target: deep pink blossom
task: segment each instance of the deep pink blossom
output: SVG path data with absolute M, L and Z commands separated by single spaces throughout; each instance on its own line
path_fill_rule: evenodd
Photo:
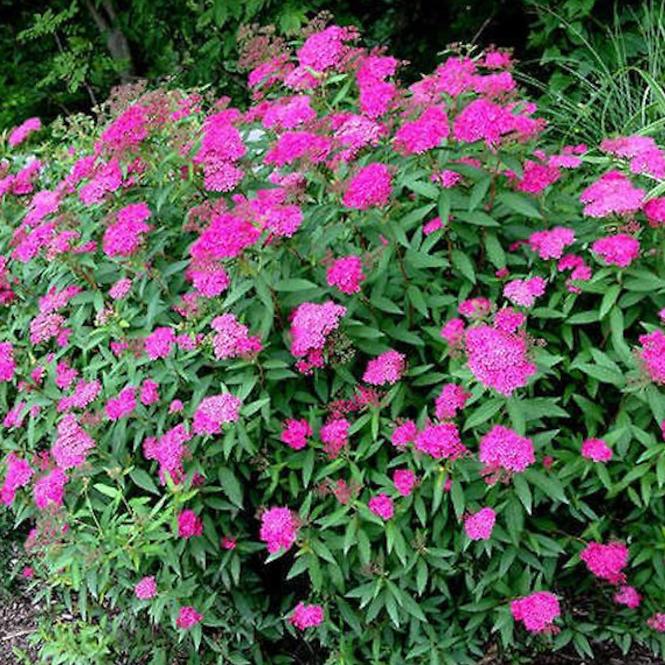
M 532 633 L 549 633 L 554 632 L 553 621 L 561 615 L 558 598 L 550 592 L 536 592 L 511 602 L 510 607 L 514 619 L 523 623 L 526 630 Z
M 389 169 L 385 164 L 373 163 L 359 169 L 348 183 L 343 198 L 343 202 L 346 207 L 362 210 L 366 210 L 372 207 L 385 207 L 389 203 L 392 192 L 392 177 Z
M 581 451 L 582 456 L 595 462 L 606 462 L 611 460 L 613 456 L 613 452 L 602 439 L 590 438 L 582 442 Z
M 295 450 L 301 450 L 307 446 L 307 437 L 312 436 L 313 432 L 311 427 L 306 419 L 286 419 L 283 430 L 280 436 L 281 441 L 285 443 L 291 448 Z
M 457 414 L 457 412 L 463 409 L 471 394 L 465 391 L 460 385 L 449 383 L 444 385 L 440 393 L 435 400 L 435 413 L 438 420 L 449 420 L 454 418 Z
M 535 462 L 535 458 L 533 442 L 529 438 L 521 436 L 509 428 L 497 424 L 481 438 L 479 448 L 479 459 L 485 466 L 486 473 L 501 470 L 511 473 L 520 473 L 524 471 Z
M 33 488 L 33 497 L 36 505 L 39 510 L 43 510 L 52 505 L 56 508 L 62 506 L 64 495 L 64 489 L 68 479 L 63 470 L 57 467 L 38 479 Z
M 465 534 L 472 540 L 488 540 L 491 536 L 496 520 L 496 513 L 491 507 L 485 507 L 473 514 L 466 516 L 464 523 Z
M 300 630 L 304 630 L 311 627 L 315 627 L 319 625 L 323 622 L 324 616 L 323 608 L 319 605 L 313 604 L 308 605 L 299 601 L 288 621 L 294 626 Z
M 414 472 L 409 469 L 398 469 L 394 471 L 392 476 L 394 485 L 399 494 L 403 496 L 409 496 L 413 490 L 417 480 Z
M 201 401 L 194 414 L 193 427 L 194 434 L 219 434 L 222 430 L 222 425 L 227 423 L 236 422 L 239 417 L 239 411 L 242 404 L 241 399 L 229 393 L 226 393 L 208 397 Z
M 264 512 L 261 519 L 260 539 L 266 543 L 269 553 L 275 553 L 281 550 L 288 550 L 295 543 L 297 536 L 297 524 L 294 516 L 290 510 L 284 507 L 274 507 Z
M 618 234 L 597 239 L 592 245 L 591 251 L 602 257 L 607 264 L 614 265 L 623 268 L 627 267 L 639 256 L 640 250 L 640 244 L 638 240 L 632 236 L 625 234 Z
M 366 369 L 363 375 L 363 381 L 372 385 L 394 384 L 400 379 L 405 370 L 406 362 L 406 357 L 402 354 L 394 350 L 390 350 L 369 361 Z
M 203 525 L 202 521 L 193 510 L 187 509 L 179 513 L 178 518 L 178 536 L 185 539 L 202 535 L 203 531 Z
M 199 613 L 191 606 L 180 607 L 178 616 L 176 620 L 176 627 L 183 630 L 188 630 L 198 623 L 203 619 L 203 615 Z
M 12 504 L 18 489 L 28 484 L 34 472 L 29 463 L 12 452 L 7 455 L 6 461 L 6 471 L 3 485 L 0 491 L 0 500 L 3 504 L 8 506 Z
M 363 267 L 361 258 L 357 256 L 347 256 L 335 260 L 327 270 L 326 277 L 328 285 L 336 287 L 343 293 L 351 295 L 360 291 L 360 285 L 366 277 L 363 272 Z
M 464 455 L 467 451 L 466 447 L 462 444 L 457 426 L 452 423 L 442 423 L 434 425 L 428 425 L 421 431 L 417 435 L 415 442 L 416 449 L 436 459 L 449 459 L 454 460 Z
M 90 450 L 95 447 L 95 442 L 81 426 L 74 415 L 70 414 L 66 414 L 58 424 L 57 429 L 58 436 L 52 446 L 51 453 L 58 467 L 64 470 L 79 467 L 84 463 Z
M 620 587 L 614 596 L 614 601 L 629 608 L 634 609 L 638 607 L 641 603 L 642 598 L 638 591 L 632 586 L 625 585 Z
M 628 565 L 628 548 L 622 543 L 616 541 L 606 545 L 601 543 L 591 542 L 585 548 L 580 555 L 581 560 L 585 563 L 589 571 L 599 578 L 616 585 L 624 582 L 626 577 L 623 569 Z
M 384 520 L 388 520 L 392 518 L 394 513 L 394 505 L 392 500 L 387 494 L 382 493 L 370 498 L 368 505 L 371 512 L 380 517 Z
M 134 592 L 137 599 L 144 600 L 148 600 L 154 598 L 157 593 L 157 588 L 154 576 L 145 576 L 134 586 Z

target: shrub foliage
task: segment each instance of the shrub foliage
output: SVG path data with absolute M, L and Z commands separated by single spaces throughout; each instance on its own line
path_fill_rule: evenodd
M 177 90 L 119 91 L 98 121 L 80 117 L 43 131 L 35 118 L 13 131 L 2 145 L 0 255 L 0 403 L 4 409 L 2 501 L 31 532 L 25 544 L 35 595 L 64 602 L 75 621 L 42 626 L 43 656 L 57 662 L 117 662 L 120 657 L 163 664 L 179 653 L 187 662 L 276 663 L 283 662 L 472 663 L 492 645 L 505 652 L 573 647 L 589 655 L 594 640 L 613 640 L 627 651 L 635 640 L 662 654 L 665 644 L 664 504 L 665 336 L 661 321 L 665 304 L 665 202 L 657 197 L 665 171 L 665 156 L 647 136 L 608 138 L 599 146 L 547 147 L 534 105 L 518 96 L 509 53 L 453 54 L 425 79 L 405 89 L 395 58 L 359 47 L 357 33 L 347 28 L 317 26 L 294 51 L 270 33 L 247 35 L 243 59 L 255 100 L 246 111 Z

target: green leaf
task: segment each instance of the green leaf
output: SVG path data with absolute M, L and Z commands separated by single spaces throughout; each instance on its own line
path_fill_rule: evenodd
M 234 473 L 229 468 L 221 466 L 218 470 L 218 478 L 222 488 L 227 497 L 238 507 L 242 509 L 243 497 L 243 491 L 240 483 Z
M 160 493 L 155 483 L 149 474 L 141 468 L 133 468 L 129 475 L 136 485 L 149 492 L 154 494 L 159 495 Z
M 280 280 L 273 286 L 274 290 L 284 292 L 295 292 L 305 290 L 318 289 L 319 287 L 314 283 L 304 279 L 296 278 L 290 278 L 288 279 Z
M 529 218 L 543 219 L 542 215 L 533 201 L 524 195 L 519 194 L 515 192 L 501 192 L 496 199 L 513 211 Z
M 460 250 L 456 249 L 452 251 L 452 262 L 455 268 L 460 272 L 470 281 L 474 284 L 476 283 L 476 279 L 475 270 L 471 261 L 466 253 Z
M 488 232 L 485 236 L 484 243 L 488 258 L 497 269 L 505 268 L 506 264 L 506 257 L 502 246 L 494 233 Z
M 621 290 L 621 286 L 617 284 L 610 287 L 605 293 L 601 302 L 599 310 L 599 318 L 602 319 L 607 315 L 612 308 L 617 299 L 619 294 Z
M 461 483 L 457 480 L 453 480 L 451 488 L 451 497 L 455 513 L 458 519 L 463 515 L 465 506 L 465 498 Z
M 524 472 L 525 478 L 532 484 L 539 488 L 547 497 L 564 503 L 568 503 L 563 486 L 559 480 L 553 476 L 547 476 L 532 468 Z

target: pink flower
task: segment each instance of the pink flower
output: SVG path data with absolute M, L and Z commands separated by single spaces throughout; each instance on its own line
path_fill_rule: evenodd
M 307 446 L 307 437 L 311 436 L 313 432 L 311 427 L 306 419 L 295 420 L 293 419 L 287 419 L 285 422 L 285 427 L 280 436 L 280 440 L 285 443 L 291 448 L 295 450 L 301 450 Z
M 665 333 L 661 330 L 654 330 L 653 332 L 640 336 L 639 341 L 642 346 L 638 353 L 645 369 L 652 381 L 659 384 L 665 384 Z
M 95 447 L 95 442 L 80 425 L 75 416 L 71 414 L 67 414 L 62 418 L 57 427 L 58 436 L 51 449 L 51 453 L 58 467 L 64 470 L 79 467 L 84 463 L 90 450 Z
M 487 473 L 502 469 L 509 473 L 521 473 L 529 466 L 535 462 L 533 442 L 528 438 L 521 436 L 509 428 L 496 424 L 490 431 L 481 438 L 479 448 L 479 459 L 485 465 Z
M 398 130 L 395 136 L 394 142 L 396 150 L 403 155 L 420 154 L 439 146 L 449 133 L 448 120 L 444 108 L 436 105 L 428 108 L 415 120 L 404 123 Z
M 154 360 L 160 358 L 165 358 L 169 356 L 175 343 L 176 337 L 175 331 L 169 327 L 160 327 L 155 329 L 152 333 L 145 338 L 144 343 L 146 353 L 150 359 Z
M 511 602 L 510 606 L 511 612 L 515 621 L 522 621 L 527 631 L 534 633 L 545 633 L 554 632 L 554 628 L 553 624 L 554 620 L 560 616 L 560 607 L 557 597 L 553 594 L 549 592 L 536 592 Z
M 491 303 L 487 298 L 481 297 L 474 298 L 468 299 L 459 304 L 458 312 L 462 315 L 468 318 L 482 318 L 488 314 L 491 309 Z
M 365 278 L 363 271 L 362 260 L 357 256 L 347 256 L 335 260 L 327 271 L 327 281 L 328 285 L 337 287 L 341 292 L 349 295 L 360 291 L 360 285 Z
M 602 439 L 590 438 L 582 442 L 581 451 L 582 456 L 595 462 L 606 462 L 611 460 L 613 456 L 613 452 Z
M 178 533 L 179 537 L 186 539 L 193 537 L 202 535 L 203 529 L 203 523 L 193 510 L 187 509 L 181 512 L 178 516 Z
M 145 440 L 143 447 L 145 458 L 156 460 L 160 466 L 159 474 L 161 482 L 165 483 L 166 473 L 176 484 L 181 481 L 184 474 L 183 470 L 182 461 L 187 451 L 185 444 L 192 437 L 182 423 L 165 432 L 158 440 L 151 437 Z
M 602 176 L 595 182 L 584 190 L 580 196 L 580 201 L 585 204 L 584 214 L 593 217 L 604 217 L 614 213 L 624 215 L 637 212 L 642 206 L 645 193 L 643 189 L 635 188 L 628 177 L 617 171 L 610 171 Z
M 628 549 L 623 543 L 617 542 L 613 542 L 607 545 L 595 542 L 590 542 L 580 554 L 581 560 L 585 563 L 589 571 L 599 578 L 607 581 L 612 584 L 618 584 L 625 582 L 625 575 L 622 570 L 627 566 L 628 560 Z
M 444 385 L 439 395 L 435 401 L 435 411 L 437 419 L 442 420 L 448 420 L 452 419 L 456 416 L 458 411 L 462 410 L 471 394 L 467 392 L 460 386 L 456 384 L 449 383 Z
M 418 430 L 415 422 L 411 420 L 408 420 L 394 428 L 391 438 L 392 445 L 398 448 L 405 447 L 409 443 L 414 442 L 418 434 Z
M 324 449 L 332 460 L 337 457 L 342 448 L 348 444 L 348 434 L 350 423 L 345 418 L 337 418 L 329 420 L 320 430 L 319 435 L 324 445 Z
M 654 613 L 647 621 L 647 625 L 654 630 L 661 633 L 665 632 L 665 613 Z
M 12 380 L 16 367 L 13 355 L 13 348 L 11 343 L 5 342 L 0 343 L 0 382 L 7 382 Z
M 55 468 L 47 474 L 41 477 L 35 484 L 33 488 L 33 497 L 36 505 L 39 510 L 43 510 L 52 504 L 56 507 L 60 507 L 63 502 L 65 485 L 68 479 L 65 473 L 59 468 Z
M 288 508 L 280 507 L 274 507 L 264 512 L 261 519 L 260 539 L 266 543 L 269 553 L 276 553 L 282 549 L 287 550 L 295 543 L 297 536 L 297 525 L 293 514 Z
M 496 513 L 492 508 L 486 507 L 477 512 L 466 517 L 464 523 L 465 534 L 472 540 L 489 540 L 496 521 Z
M 416 449 L 436 459 L 449 459 L 454 460 L 464 455 L 467 451 L 466 447 L 462 444 L 457 427 L 452 423 L 443 423 L 439 424 L 426 426 L 422 431 L 418 433 L 415 442 Z
M 394 505 L 392 500 L 388 495 L 381 493 L 370 499 L 368 505 L 371 512 L 385 520 L 388 520 L 392 518 L 394 513 Z
M 659 197 L 648 200 L 644 205 L 643 210 L 650 226 L 656 228 L 665 224 L 665 197 Z
M 308 605 L 300 601 L 295 608 L 289 620 L 291 624 L 300 630 L 304 630 L 310 627 L 315 627 L 319 625 L 323 622 L 324 616 L 323 608 L 319 605 L 312 604 Z
M 416 477 L 414 472 L 409 469 L 399 469 L 394 471 L 393 476 L 393 482 L 395 487 L 399 494 L 406 497 L 410 495 L 416 483 Z
M 462 346 L 464 340 L 465 328 L 465 324 L 463 320 L 459 318 L 453 318 L 445 323 L 440 332 L 441 337 L 453 348 L 458 348 Z
M 641 596 L 637 590 L 631 586 L 625 585 L 620 587 L 614 596 L 614 601 L 619 604 L 627 606 L 628 608 L 635 609 L 641 604 Z
M 134 586 L 134 592 L 136 597 L 141 600 L 148 600 L 153 598 L 157 592 L 156 582 L 154 576 L 145 576 Z
M 242 402 L 239 398 L 229 393 L 225 393 L 219 395 L 211 396 L 203 399 L 197 408 L 194 415 L 193 430 L 194 434 L 217 434 L 221 432 L 222 425 L 226 423 L 236 422 L 239 416 L 239 412 Z
M 371 163 L 357 171 L 347 186 L 343 198 L 343 202 L 346 207 L 362 210 L 366 210 L 371 207 L 385 207 L 389 203 L 392 191 L 392 177 L 389 169 L 385 164 L 377 163 Z
M 12 452 L 7 455 L 6 462 L 6 472 L 4 482 L 0 492 L 0 499 L 4 505 L 10 506 L 13 502 L 18 489 L 28 484 L 34 472 L 27 461 L 18 457 L 15 453 Z
M 42 126 L 39 117 L 31 117 L 23 122 L 23 123 L 11 131 L 7 140 L 9 146 L 13 148 L 21 144 L 32 133 L 40 130 Z
M 393 350 L 389 350 L 369 362 L 363 376 L 363 381 L 372 385 L 394 384 L 400 379 L 405 369 L 406 359 L 404 355 Z
M 34 578 L 34 570 L 33 568 L 29 566 L 25 566 L 22 571 L 22 576 L 26 579 L 30 579 Z
M 328 301 L 320 305 L 312 303 L 302 303 L 294 312 L 292 319 L 291 335 L 292 335 L 291 351 L 294 356 L 301 357 L 307 354 L 309 350 L 323 348 L 327 336 L 338 327 L 340 318 L 346 313 L 346 308 L 331 301 Z
M 131 289 L 132 285 L 132 280 L 128 278 L 122 278 L 113 284 L 109 291 L 109 296 L 114 300 L 121 300 L 125 298 Z
M 177 628 L 185 630 L 189 629 L 200 622 L 203 618 L 203 615 L 199 613 L 191 606 L 184 606 L 179 609 L 179 613 L 176 622 Z
M 526 385 L 529 379 L 536 371 L 536 366 L 529 361 L 527 354 L 527 345 L 524 337 L 485 325 L 482 325 L 468 330 L 465 337 L 468 366 L 473 374 L 484 386 L 493 388 L 503 395 L 509 395 L 517 389 Z
M 542 296 L 545 292 L 545 288 L 546 284 L 545 280 L 539 277 L 522 280 L 518 279 L 510 282 L 505 285 L 503 291 L 503 295 L 513 303 L 527 308 L 533 306 L 536 298 Z
M 143 234 L 148 232 L 151 228 L 145 221 L 151 217 L 151 212 L 146 203 L 137 203 L 128 205 L 118 211 L 115 222 L 106 229 L 103 240 L 103 250 L 109 257 L 120 256 L 130 256 L 138 250 L 143 241 Z
M 550 230 L 539 231 L 532 234 L 529 238 L 529 246 L 542 259 L 558 259 L 562 257 L 564 249 L 575 242 L 575 234 L 572 229 L 564 227 L 556 227 Z
M 251 355 L 260 351 L 262 347 L 260 339 L 254 336 L 250 336 L 248 328 L 239 322 L 233 314 L 228 313 L 212 319 L 211 326 L 216 332 L 213 338 L 212 342 L 215 355 L 218 359 L 225 359 Z
M 234 550 L 237 545 L 237 540 L 235 537 L 227 536 L 223 536 L 220 542 L 221 547 L 226 550 Z
M 108 418 L 114 421 L 127 417 L 136 409 L 136 388 L 132 386 L 128 386 L 121 390 L 117 397 L 108 400 L 105 406 L 105 411 Z
M 147 379 L 141 384 L 140 400 L 143 405 L 148 406 L 153 404 L 159 401 L 159 393 L 158 391 L 159 385 L 155 380 Z
M 625 234 L 615 234 L 617 235 L 603 237 L 597 240 L 593 243 L 591 248 L 592 252 L 601 256 L 607 264 L 614 265 L 624 268 L 630 265 L 634 259 L 638 258 L 640 251 L 640 244 L 638 240 L 632 236 Z
M 333 25 L 309 36 L 298 50 L 297 55 L 300 66 L 304 68 L 309 68 L 318 72 L 323 72 L 331 68 L 337 68 L 341 63 L 349 48 L 345 42 L 357 39 L 357 32 L 352 28 Z

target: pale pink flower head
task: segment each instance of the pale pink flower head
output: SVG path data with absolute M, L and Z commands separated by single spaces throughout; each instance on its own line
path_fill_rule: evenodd
M 477 380 L 487 387 L 492 388 L 504 395 L 510 395 L 518 388 L 526 386 L 530 377 L 536 372 L 536 366 L 529 360 L 526 340 L 523 336 L 497 329 L 486 324 L 466 330 L 465 342 L 469 368 Z
M 560 227 L 556 227 L 552 229 L 540 231 L 533 233 L 529 238 L 529 246 L 542 259 L 561 259 L 564 249 L 575 242 L 575 234 L 572 228 Z
M 458 311 L 461 315 L 471 319 L 482 318 L 490 312 L 491 308 L 491 303 L 487 298 L 481 297 L 477 297 L 465 300 L 458 306 Z
M 638 591 L 633 586 L 625 585 L 620 587 L 614 596 L 614 601 L 631 609 L 635 609 L 640 605 L 642 598 Z
M 288 508 L 282 507 L 275 507 L 265 511 L 261 517 L 260 539 L 266 543 L 269 553 L 273 554 L 283 549 L 285 551 L 291 548 L 296 541 L 298 528 L 296 520 L 293 514 Z
M 295 608 L 289 620 L 291 624 L 300 630 L 304 630 L 311 627 L 315 627 L 321 624 L 324 618 L 324 613 L 323 609 L 320 605 L 312 604 L 307 605 L 300 601 Z
M 452 349 L 461 348 L 464 342 L 465 326 L 465 322 L 459 318 L 453 318 L 446 322 L 440 331 L 440 335 L 448 344 Z
M 640 249 L 640 244 L 638 240 L 632 236 L 625 234 L 618 234 L 597 239 L 592 245 L 591 249 L 593 253 L 599 255 L 608 265 L 615 265 L 622 268 L 628 267 L 635 259 L 639 257 Z
M 435 413 L 438 420 L 449 420 L 454 418 L 464 407 L 471 394 L 465 391 L 460 385 L 449 383 L 444 385 L 440 393 L 435 400 Z
M 526 317 L 524 313 L 518 311 L 511 307 L 504 307 L 496 312 L 493 321 L 494 328 L 509 333 L 514 333 L 526 323 Z
M 343 203 L 347 207 L 359 210 L 366 210 L 372 207 L 385 207 L 389 203 L 392 192 L 392 177 L 389 169 L 385 164 L 373 163 L 359 169 L 346 186 L 346 190 L 343 196 Z
M 611 460 L 613 456 L 613 452 L 609 447 L 604 440 L 595 438 L 590 438 L 583 441 L 581 448 L 581 452 L 582 456 L 595 462 L 607 462 Z
M 137 599 L 144 600 L 148 600 L 154 598 L 157 592 L 157 585 L 154 576 L 145 576 L 134 586 L 134 592 Z
M 585 204 L 584 214 L 591 217 L 603 217 L 613 214 L 625 215 L 635 213 L 641 208 L 645 194 L 644 190 L 633 186 L 629 178 L 617 171 L 610 171 L 602 176 L 595 182 L 585 189 L 580 196 L 580 201 Z
M 299 359 L 314 350 L 321 350 L 325 345 L 327 336 L 338 328 L 340 318 L 346 314 L 346 308 L 331 301 L 327 301 L 322 304 L 318 304 L 307 302 L 303 303 L 297 307 L 293 314 L 291 324 L 291 353 Z
M 533 442 L 529 438 L 521 436 L 509 428 L 500 425 L 496 425 L 481 438 L 479 448 L 479 459 L 485 466 L 484 473 L 494 473 L 498 471 L 504 471 L 509 474 L 520 473 L 524 471 L 535 462 L 535 458 Z
M 33 487 L 33 497 L 36 505 L 39 510 L 43 510 L 50 506 L 59 507 L 63 504 L 65 485 L 68 479 L 66 475 L 62 469 L 57 467 L 40 478 Z
M 652 629 L 656 631 L 661 633 L 665 633 L 665 613 L 654 613 L 647 621 L 647 625 Z
M 58 467 L 64 470 L 79 467 L 84 463 L 90 450 L 95 447 L 95 442 L 80 425 L 76 418 L 73 414 L 66 414 L 58 424 L 57 429 L 58 435 L 51 449 L 51 453 Z
M 326 276 L 328 285 L 336 287 L 343 293 L 348 295 L 360 292 L 360 286 L 366 277 L 363 272 L 363 267 L 361 258 L 353 255 L 336 259 L 328 268 Z
M 223 424 L 237 421 L 239 416 L 239 412 L 242 402 L 239 398 L 229 393 L 226 393 L 218 395 L 212 396 L 204 398 L 197 408 L 194 415 L 193 430 L 195 434 L 217 434 L 221 432 Z
M 178 536 L 185 539 L 202 535 L 203 531 L 203 523 L 193 510 L 189 509 L 186 509 L 178 514 Z
M 131 290 L 132 284 L 132 280 L 129 278 L 121 278 L 113 284 L 109 291 L 109 296 L 114 300 L 121 300 L 125 298 Z
M 473 514 L 468 515 L 465 519 L 464 524 L 465 534 L 472 540 L 489 540 L 496 521 L 496 513 L 491 507 L 485 507 Z
M 503 295 L 514 304 L 529 308 L 532 307 L 536 299 L 545 293 L 546 281 L 539 277 L 534 277 L 526 280 L 517 279 L 510 282 L 505 285 L 503 291 Z
M 585 563 L 589 571 L 599 578 L 616 585 L 624 582 L 626 577 L 623 569 L 628 565 L 628 548 L 622 543 L 616 541 L 606 545 L 601 543 L 591 542 L 585 548 L 580 555 L 581 560 Z
M 417 480 L 415 473 L 409 469 L 396 469 L 393 474 L 393 482 L 395 487 L 399 494 L 406 497 L 410 495 L 414 488 Z
M 384 520 L 388 520 L 392 518 L 394 513 L 394 505 L 392 499 L 387 495 L 383 493 L 380 493 L 370 499 L 368 505 L 370 511 Z
M 191 628 L 203 619 L 203 615 L 199 613 L 191 606 L 180 607 L 178 616 L 176 620 L 176 625 L 178 629 L 186 630 Z
M 372 385 L 383 385 L 387 383 L 391 385 L 399 381 L 405 369 L 406 359 L 404 355 L 394 350 L 390 350 L 382 354 L 369 362 L 363 376 L 363 381 Z
M 557 631 L 553 624 L 554 620 L 560 616 L 560 606 L 557 597 L 553 594 L 549 592 L 536 592 L 511 602 L 510 607 L 513 618 L 517 621 L 522 621 L 526 630 L 532 633 L 551 633 Z
M 215 355 L 218 359 L 225 359 L 251 355 L 260 351 L 262 347 L 260 339 L 255 336 L 250 336 L 247 326 L 239 322 L 233 314 L 227 313 L 212 319 L 211 326 L 216 332 L 213 338 L 212 342 Z
M 391 444 L 397 448 L 401 448 L 407 446 L 409 443 L 414 442 L 418 434 L 417 424 L 411 420 L 406 420 L 406 421 L 396 426 L 391 435 Z
M 457 426 L 452 423 L 441 423 L 434 425 L 428 425 L 421 431 L 417 435 L 415 442 L 416 449 L 436 459 L 447 459 L 454 460 L 464 455 L 467 451 L 466 447 L 462 444 Z
M 294 419 L 287 419 L 284 424 L 284 428 L 280 436 L 280 440 L 285 443 L 294 450 L 301 450 L 307 446 L 307 437 L 312 436 L 313 432 L 309 422 L 305 419 L 296 420 Z

